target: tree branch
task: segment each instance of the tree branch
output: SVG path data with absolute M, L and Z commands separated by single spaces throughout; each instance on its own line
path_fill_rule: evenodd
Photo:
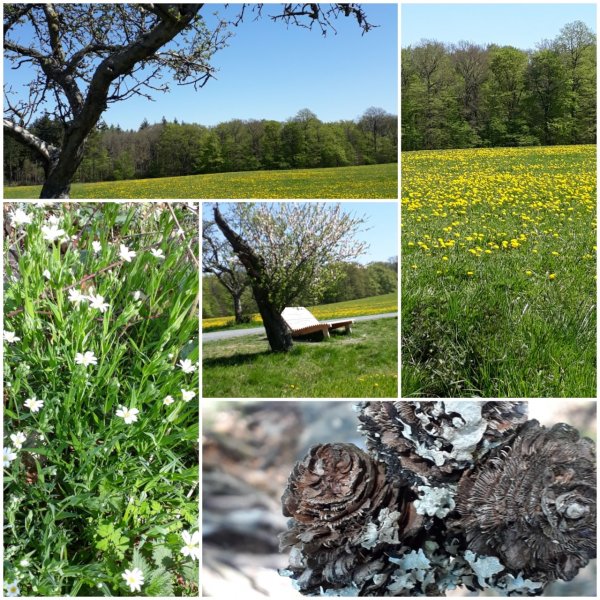
M 45 165 L 49 164 L 53 157 L 58 151 L 56 147 L 44 141 L 24 128 L 7 119 L 3 119 L 4 132 L 11 137 L 22 144 L 35 151 L 38 157 Z

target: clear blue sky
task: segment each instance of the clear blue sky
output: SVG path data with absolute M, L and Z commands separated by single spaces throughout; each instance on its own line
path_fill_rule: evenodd
M 338 35 L 331 32 L 324 38 L 318 29 L 309 30 L 271 21 L 268 16 L 276 7 L 266 4 L 263 9 L 263 17 L 256 22 L 252 13 L 236 28 L 228 46 L 214 55 L 212 64 L 219 69 L 216 80 L 209 81 L 205 87 L 197 92 L 190 86 L 173 86 L 168 94 L 154 93 L 154 102 L 136 97 L 109 106 L 103 117 L 108 124 L 117 124 L 126 129 L 137 128 L 145 117 L 150 122 L 159 122 L 164 115 L 167 119 L 211 125 L 234 118 L 286 120 L 304 108 L 309 108 L 323 121 L 358 118 L 369 106 L 380 107 L 393 114 L 397 114 L 398 9 L 396 4 L 371 4 L 364 7 L 370 22 L 380 26 L 363 35 L 355 19 L 340 17 L 334 24 Z M 221 4 L 205 5 L 201 13 L 209 25 L 217 9 L 223 18 L 232 19 L 239 11 L 239 5 L 230 5 L 227 10 Z M 22 84 L 30 80 L 26 65 L 17 71 L 10 70 L 5 61 L 5 83 Z
M 382 202 L 371 201 L 367 202 L 339 202 L 344 211 L 357 217 L 366 217 L 365 231 L 361 232 L 359 239 L 367 242 L 369 247 L 364 255 L 355 260 L 360 263 L 365 264 L 377 261 L 386 261 L 390 258 L 398 255 L 398 202 Z M 212 203 L 206 201 L 203 205 L 203 218 L 212 220 Z
M 489 44 L 508 45 L 523 49 L 534 49 L 537 43 L 545 39 L 552 39 L 557 36 L 564 25 L 579 19 L 596 32 L 596 4 L 520 4 L 403 4 L 401 11 L 401 47 L 417 44 L 421 39 L 431 39 L 447 43 L 455 43 L 463 40 L 485 45 Z

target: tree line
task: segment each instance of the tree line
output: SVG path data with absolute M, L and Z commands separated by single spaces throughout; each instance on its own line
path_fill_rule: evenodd
M 364 265 L 354 262 L 340 264 L 341 277 L 322 293 L 319 302 L 325 304 L 346 301 L 392 293 L 398 290 L 398 267 L 397 256 L 385 261 L 377 261 Z M 234 300 L 231 293 L 217 276 L 209 273 L 203 275 L 203 290 L 202 317 L 207 318 L 229 316 L 234 314 Z M 248 316 L 259 312 L 256 302 L 253 297 L 248 281 L 239 286 L 240 292 L 239 306 L 242 317 L 237 320 L 244 321 Z M 314 298 L 299 298 L 298 303 L 309 305 L 313 303 Z M 244 278 L 246 274 L 240 271 L 240 278 Z
M 423 40 L 417 45 L 402 49 L 401 87 L 402 107 L 402 150 L 455 148 L 596 143 L 596 36 L 582 21 L 575 21 L 564 26 L 556 39 L 541 41 L 533 51 L 519 49 L 511 46 L 481 45 L 465 42 L 452 45 L 432 40 Z
M 145 119 L 137 131 L 99 124 L 87 139 L 82 161 L 73 181 L 88 182 L 160 177 L 238 171 L 350 166 L 395 162 L 397 158 L 397 117 L 379 108 L 370 107 L 358 119 L 325 123 L 308 109 L 301 110 L 292 118 L 284 122 L 272 120 L 231 120 L 212 127 L 163 119 L 160 123 L 151 124 Z M 35 151 L 5 135 L 4 146 L 4 182 L 10 185 L 40 184 L 44 182 L 44 170 Z M 38 119 L 31 128 L 32 133 L 46 142 L 58 146 L 63 142 L 63 125 L 47 115 Z

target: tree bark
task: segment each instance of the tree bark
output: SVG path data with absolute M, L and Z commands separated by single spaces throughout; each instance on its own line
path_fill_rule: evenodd
M 217 204 L 214 209 L 215 222 L 232 247 L 250 277 L 253 294 L 261 315 L 271 350 L 275 352 L 288 352 L 293 345 L 292 338 L 285 322 L 281 316 L 281 311 L 270 300 L 268 291 L 264 285 L 265 268 L 263 259 L 254 252 L 246 240 L 230 228 L 228 224 L 223 217 Z
M 235 320 L 238 324 L 243 322 L 243 312 L 241 300 L 241 294 L 233 294 L 234 308 Z

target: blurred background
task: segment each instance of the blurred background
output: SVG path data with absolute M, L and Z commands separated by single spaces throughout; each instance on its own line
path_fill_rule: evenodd
M 203 400 L 203 540 L 202 595 L 206 597 L 227 597 L 241 600 L 272 597 L 282 599 L 303 597 L 293 587 L 290 578 L 278 576 L 277 569 L 287 567 L 287 555 L 279 554 L 277 535 L 286 529 L 287 518 L 282 515 L 280 499 L 294 463 L 304 457 L 311 445 L 328 442 L 351 442 L 364 449 L 363 439 L 357 431 L 358 421 L 353 401 L 252 401 L 240 402 Z M 545 425 L 563 422 L 578 428 L 581 434 L 596 440 L 596 402 L 585 400 L 544 400 L 528 400 L 530 417 Z M 596 563 L 595 559 L 571 581 L 554 583 L 545 590 L 545 596 L 596 596 Z M 472 593 L 461 587 L 448 596 L 494 596 L 491 592 Z

